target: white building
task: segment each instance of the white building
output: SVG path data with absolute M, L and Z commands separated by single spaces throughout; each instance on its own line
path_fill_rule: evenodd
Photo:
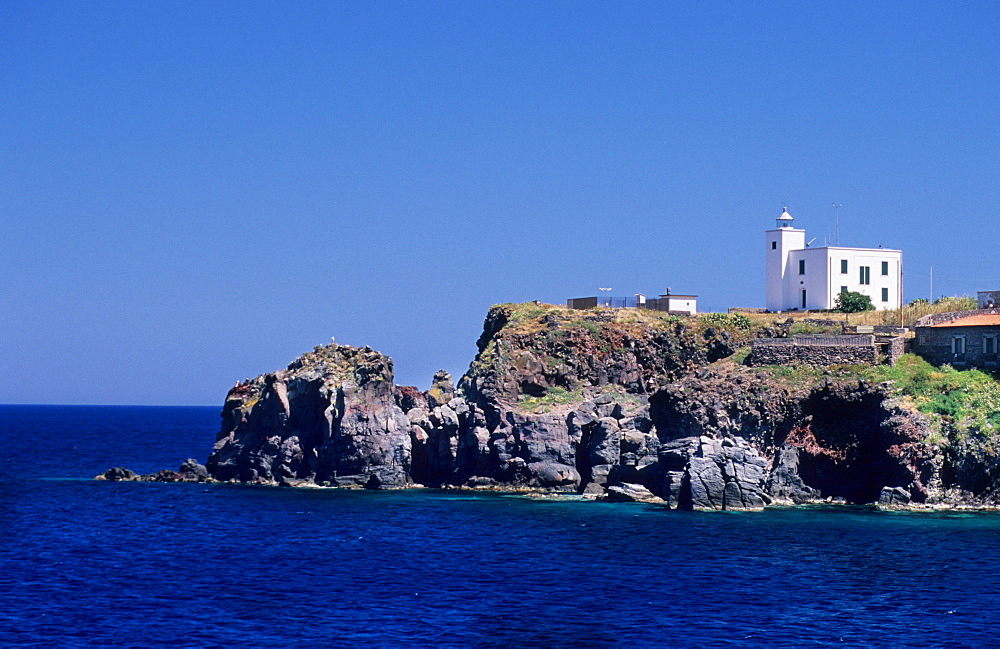
M 766 308 L 771 311 L 827 309 L 835 308 L 836 297 L 840 292 L 853 291 L 868 295 L 877 310 L 896 308 L 902 305 L 902 251 L 881 248 L 811 247 L 806 243 L 805 230 L 793 227 L 793 218 L 785 208 L 777 220 L 775 229 L 766 231 Z
M 668 288 L 667 293 L 659 296 L 659 310 L 674 312 L 681 312 L 693 315 L 697 313 L 697 295 L 682 295 L 672 294 Z

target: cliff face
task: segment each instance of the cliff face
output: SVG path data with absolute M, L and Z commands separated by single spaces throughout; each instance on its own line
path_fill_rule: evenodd
M 410 424 L 395 400 L 392 360 L 368 348 L 357 349 L 332 343 L 297 358 L 286 370 L 264 375 L 230 389 L 222 413 L 223 425 L 206 467 L 215 479 L 262 483 L 297 484 L 306 481 L 319 484 L 403 487 L 407 483 L 411 456 Z
M 748 323 L 723 316 L 680 318 L 633 310 L 577 312 L 543 305 L 501 305 L 490 310 L 478 344 L 480 352 L 456 388 L 447 372 L 438 373 L 428 392 L 393 385 L 391 360 L 372 350 L 335 345 L 317 348 L 282 370 L 233 387 L 226 400 L 221 433 L 206 467 L 215 479 L 265 483 L 402 487 L 412 484 L 554 490 L 605 498 L 654 501 L 678 508 L 742 509 L 831 498 L 854 502 L 920 502 L 940 497 L 940 456 L 928 442 L 927 420 L 896 400 L 888 389 L 851 376 L 788 376 L 762 368 L 747 368 L 728 358 L 751 338 Z

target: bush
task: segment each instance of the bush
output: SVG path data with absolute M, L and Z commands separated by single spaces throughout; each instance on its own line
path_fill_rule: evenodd
M 836 300 L 836 307 L 838 311 L 845 313 L 854 313 L 874 310 L 874 306 L 870 297 L 860 292 L 846 291 L 837 295 Z
M 749 317 L 740 313 L 730 314 L 729 319 L 733 326 L 744 331 L 748 331 L 752 328 L 753 324 Z
M 706 325 L 724 328 L 730 325 L 730 320 L 728 314 L 718 313 L 708 313 L 701 316 L 701 322 Z

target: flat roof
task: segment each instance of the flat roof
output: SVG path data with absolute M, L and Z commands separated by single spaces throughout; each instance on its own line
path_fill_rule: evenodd
M 953 320 L 931 325 L 932 328 L 962 327 L 969 326 L 1000 326 L 1000 314 L 978 314 Z
M 806 250 L 828 250 L 835 251 L 839 250 L 848 251 L 885 252 L 901 253 L 901 249 L 879 248 L 864 248 L 854 247 L 832 246 L 823 246 L 821 247 L 809 247 L 793 250 L 790 252 Z

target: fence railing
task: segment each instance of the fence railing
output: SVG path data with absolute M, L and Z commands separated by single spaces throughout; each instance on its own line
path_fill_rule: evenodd
M 604 296 L 598 298 L 598 305 L 600 306 L 614 308 L 638 308 L 640 305 L 636 297 L 602 297 Z
M 587 309 L 599 306 L 609 308 L 635 308 L 662 311 L 667 311 L 672 307 L 679 310 L 683 302 L 676 298 L 646 298 L 641 302 L 637 296 L 622 297 L 604 296 L 598 297 L 574 298 L 567 300 L 567 306 L 574 309 Z

